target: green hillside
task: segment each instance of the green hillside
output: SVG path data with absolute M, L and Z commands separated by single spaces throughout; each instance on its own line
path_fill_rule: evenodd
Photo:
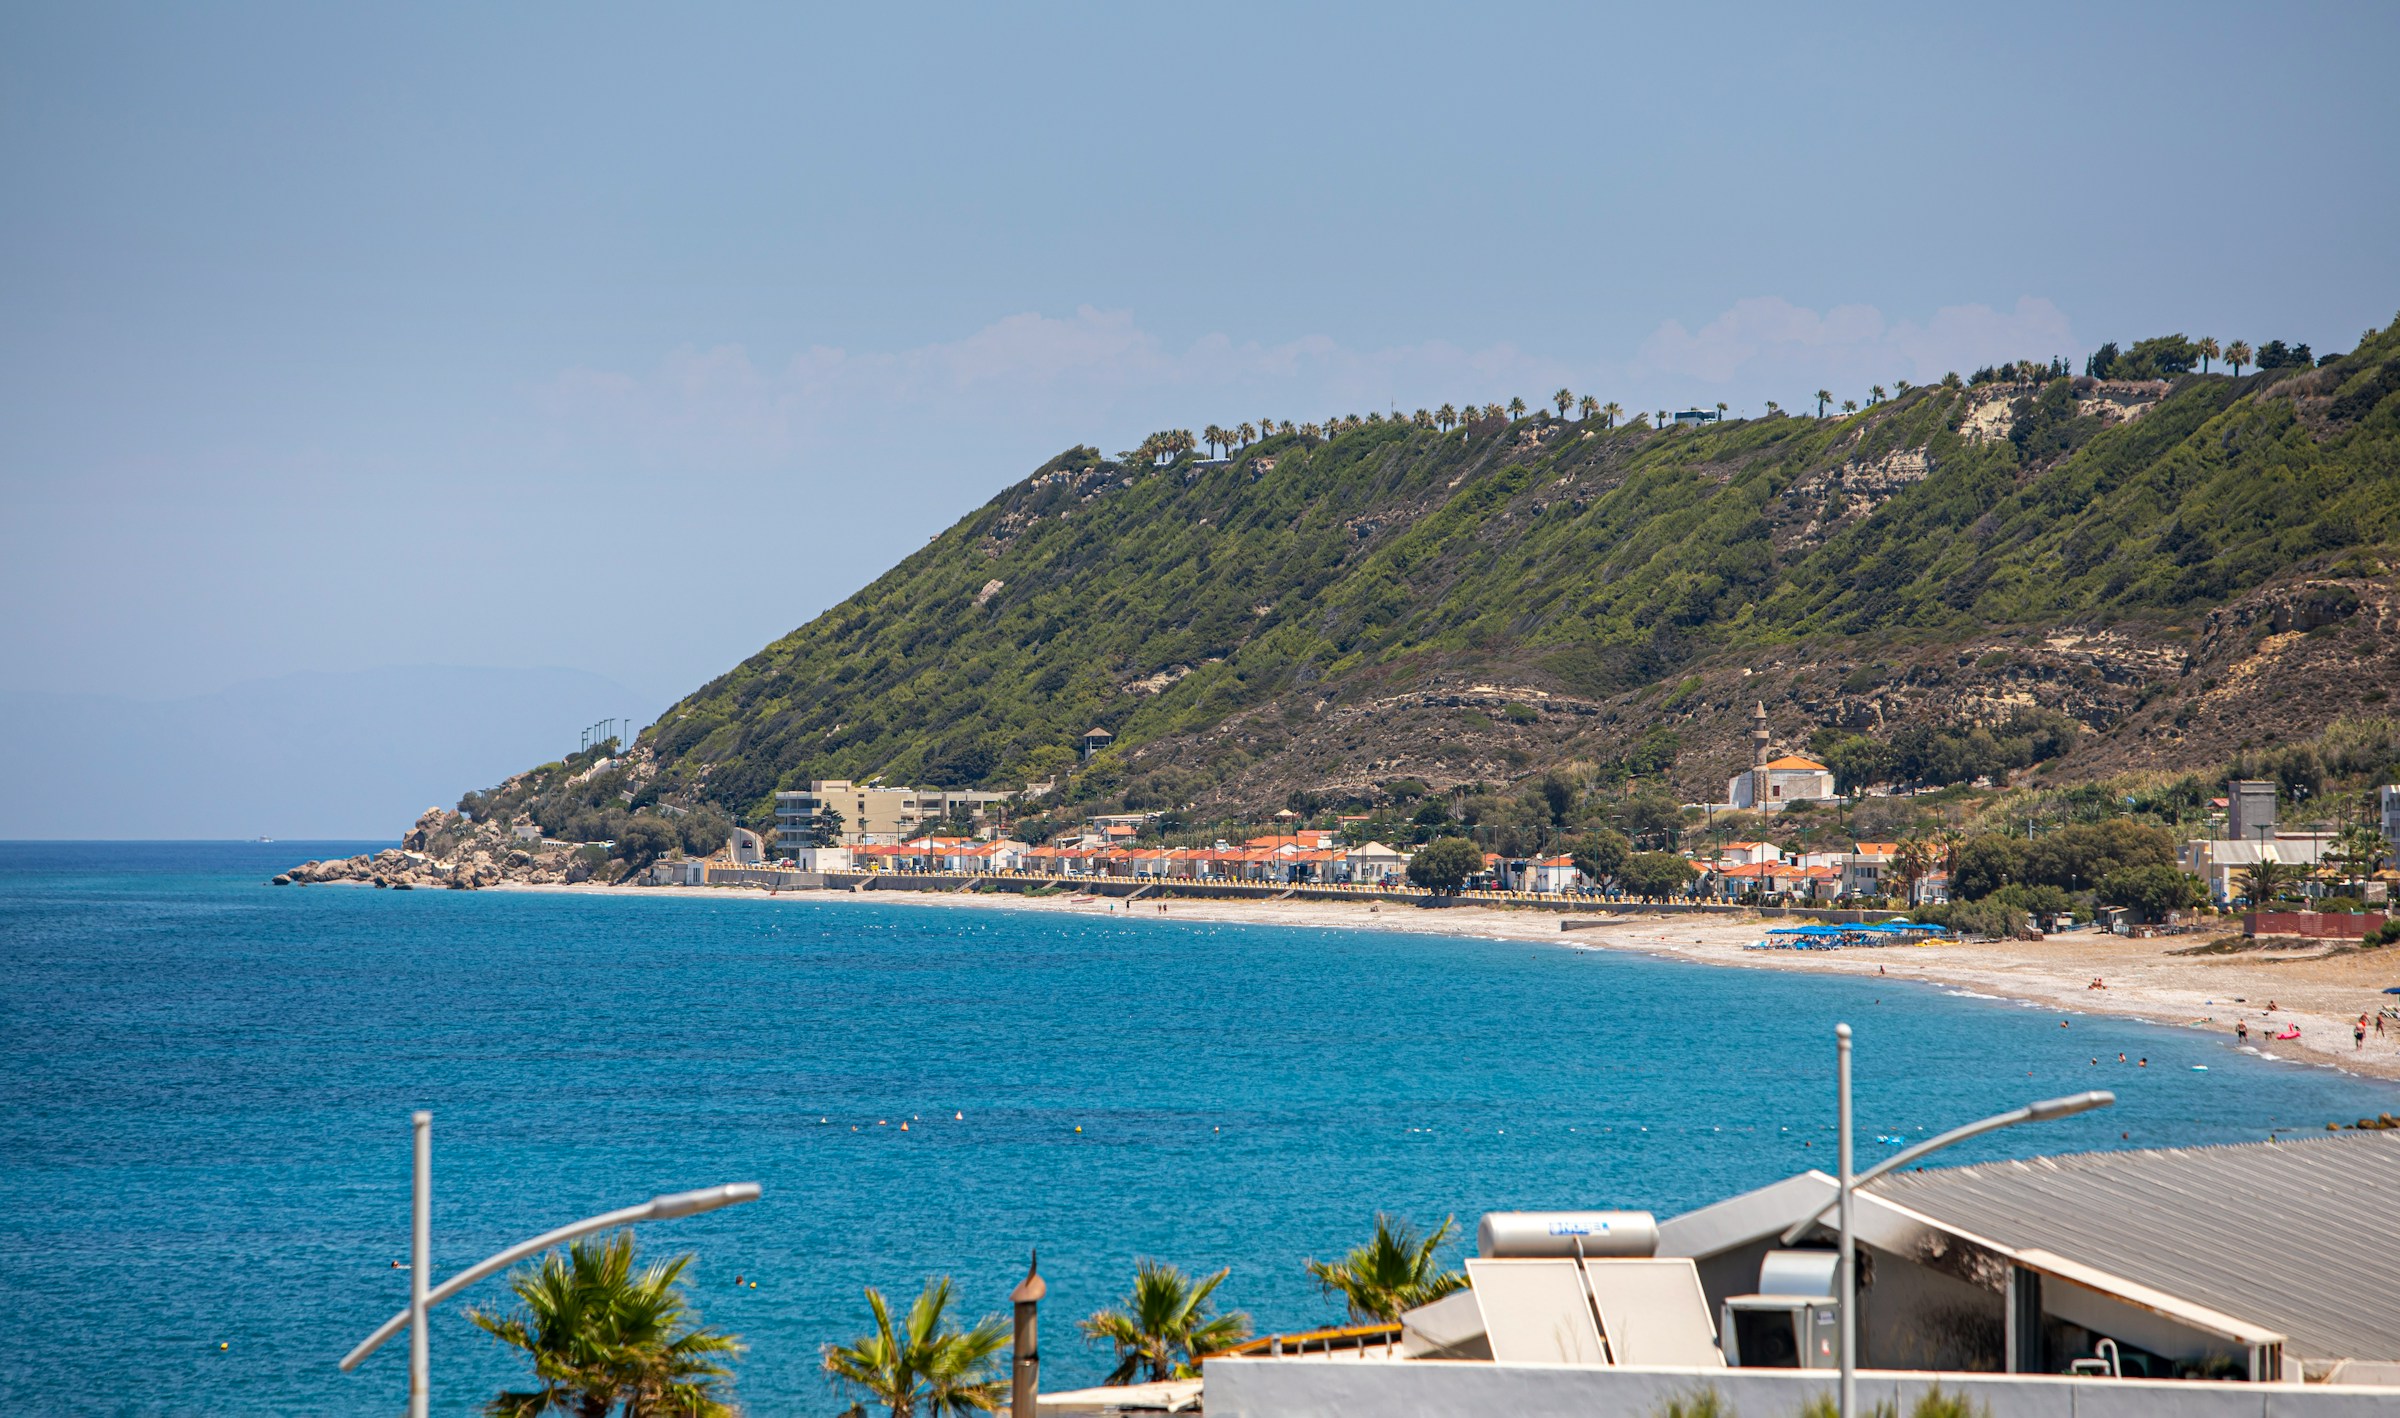
M 1114 731 L 1123 764 L 1162 744 L 1226 793 L 1271 799 L 1266 759 L 1307 752 L 1303 721 L 1333 709 L 1487 678 L 1586 706 L 1575 733 L 1636 735 L 1670 710 L 1747 710 L 1719 681 L 1755 666 L 1788 666 L 1777 692 L 1797 705 L 1903 689 L 1958 647 L 2073 626 L 2127 646 L 2068 708 L 2102 733 L 2160 688 L 2121 680 L 2187 674 L 2208 611 L 2281 582 L 2387 584 L 2400 530 L 2400 325 L 2321 367 L 2179 377 L 2147 391 L 2060 377 L 1921 388 L 1840 418 L 1775 417 L 1670 431 L 1549 417 L 1487 418 L 1450 430 L 1373 417 L 1320 436 L 1277 432 L 1224 459 L 1110 460 L 1085 447 L 1054 457 L 867 587 L 678 703 L 642 738 L 656 765 L 640 797 L 713 803 L 756 821 L 776 787 L 818 776 L 1010 787 L 1066 768 L 1076 736 L 1096 723 Z M 1245 712 L 1271 727 L 1234 750 L 1203 743 Z M 1398 761 L 1427 730 L 1395 725 L 1378 761 Z M 1975 669 L 2002 677 L 2008 656 L 1979 650 Z M 1130 768 L 1099 777 L 1085 798 L 1121 787 Z M 2138 417 L 2112 420 L 2106 398 L 2130 399 Z

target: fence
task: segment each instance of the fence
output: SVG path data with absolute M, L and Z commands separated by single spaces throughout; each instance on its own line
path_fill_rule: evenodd
M 2388 917 L 2381 913 L 2259 912 L 2243 916 L 2243 933 L 2247 936 L 2291 936 L 2356 940 L 2383 926 Z

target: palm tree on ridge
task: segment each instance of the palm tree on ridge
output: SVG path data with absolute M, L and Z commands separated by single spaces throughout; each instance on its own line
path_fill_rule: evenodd
M 1562 387 L 1552 395 L 1552 402 L 1556 409 L 1559 418 L 1563 419 L 1574 401 L 1574 397 L 1569 389 Z
M 2201 358 L 2204 374 L 2208 372 L 2209 362 L 2220 355 L 2221 351 L 2218 343 L 2214 337 L 2203 337 L 2193 346 Z
M 1445 432 L 1453 427 L 1458 421 L 1457 411 L 1451 403 L 1444 403 L 1435 412 L 1436 426 Z
M 1884 386 L 1878 384 L 1871 386 L 1870 397 L 1870 403 L 1881 403 L 1886 397 L 1886 391 Z
M 1818 418 L 1823 419 L 1825 406 L 1832 396 L 1829 391 L 1821 388 L 1816 394 L 1816 398 L 1818 405 Z
M 2250 346 L 2244 341 L 2236 340 L 2222 349 L 2222 356 L 2231 367 L 2234 375 L 2238 378 L 2242 367 L 2251 359 L 2253 352 Z
M 1577 410 L 1579 421 L 1588 422 L 1599 410 L 1600 404 L 1596 397 L 1586 393 L 1579 400 Z
M 1512 421 L 1522 418 L 1527 410 L 1527 406 L 1521 397 L 1512 397 L 1507 406 L 1508 415 Z

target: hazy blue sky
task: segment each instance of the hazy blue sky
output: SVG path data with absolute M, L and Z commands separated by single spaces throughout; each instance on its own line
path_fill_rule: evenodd
M 173 696 L 264 676 L 431 663 L 575 667 L 666 702 L 834 601 L 1055 450 L 1081 440 L 1115 451 L 1154 428 L 1587 389 L 1634 407 L 1864 395 L 1867 384 L 2175 330 L 2343 347 L 2400 306 L 2392 61 L 2400 46 L 2396 5 L 1792 7 L 670 6 L 14 5 L 0 16 L 0 468 L 0 689 Z

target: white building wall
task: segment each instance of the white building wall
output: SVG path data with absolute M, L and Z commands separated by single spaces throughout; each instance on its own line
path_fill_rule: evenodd
M 1641 1418 L 1661 1411 L 1667 1402 L 1713 1390 L 1734 1413 L 1782 1418 L 1835 1391 L 1838 1376 L 1829 1370 L 1612 1368 L 1555 1365 L 1259 1358 L 1212 1360 L 1205 1369 L 1205 1406 L 1210 1418 L 1543 1418 Z M 1856 1376 L 1861 1411 L 1886 1403 L 1905 1415 L 1937 1384 L 1946 1392 L 1965 1396 L 1993 1418 L 2388 1418 L 2400 1407 L 2400 1389 L 2321 1384 L 2263 1384 L 1869 1370 Z

